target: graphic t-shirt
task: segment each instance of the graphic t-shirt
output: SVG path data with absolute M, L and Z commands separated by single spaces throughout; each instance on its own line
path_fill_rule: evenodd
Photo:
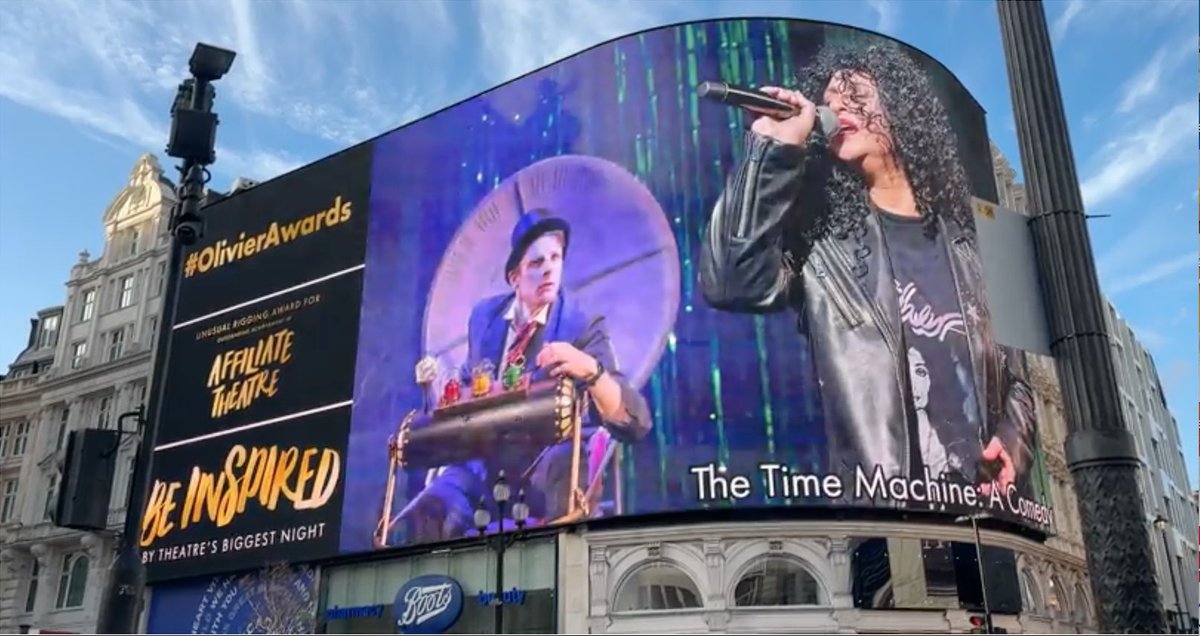
M 934 478 L 947 473 L 973 480 L 981 451 L 979 435 L 979 411 L 974 390 L 969 345 L 946 242 L 941 233 L 932 238 L 927 235 L 921 220 L 880 212 L 893 274 L 911 382 L 910 400 L 917 419 L 917 453 Z

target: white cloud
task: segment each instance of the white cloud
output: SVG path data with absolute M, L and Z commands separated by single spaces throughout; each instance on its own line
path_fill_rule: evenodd
M 1195 51 L 1196 43 L 1194 38 L 1190 38 L 1184 45 L 1168 45 L 1161 48 L 1154 54 L 1148 63 L 1126 81 L 1121 90 L 1122 97 L 1117 109 L 1118 114 L 1128 114 L 1157 95 L 1162 85 L 1163 76 Z
M 123 141 L 144 151 L 159 152 L 168 136 L 165 118 L 157 121 L 130 95 L 113 94 L 97 90 L 58 85 L 46 76 L 22 71 L 32 61 L 6 48 L 0 48 L 0 95 L 29 108 L 36 109 L 74 124 Z M 283 154 L 260 150 L 242 151 L 227 148 L 220 143 L 217 150 L 222 166 L 235 173 L 259 179 L 270 178 L 300 165 L 296 160 Z
M 237 52 L 236 60 L 238 67 L 236 76 L 245 80 L 239 83 L 239 98 L 258 108 L 266 107 L 274 91 L 274 79 L 269 73 L 262 54 L 256 29 L 253 5 L 247 0 L 229 0 L 229 15 L 231 16 L 234 36 L 234 48 Z
M 1073 22 L 1081 13 L 1084 7 L 1084 0 L 1070 0 L 1066 5 L 1061 13 L 1054 21 L 1051 28 L 1052 37 L 1056 42 L 1063 38 Z
M 1151 119 L 1141 127 L 1121 137 L 1110 140 L 1097 154 L 1101 167 L 1081 183 L 1081 188 L 1086 206 L 1090 208 L 1100 205 L 1129 187 L 1142 177 L 1152 172 L 1163 162 L 1171 158 L 1194 138 L 1184 131 L 1194 131 L 1197 119 L 1197 104 L 1195 100 L 1189 100 L 1175 106 L 1159 117 Z
M 482 52 L 486 78 L 490 82 L 504 82 L 600 43 L 632 32 L 684 18 L 672 15 L 673 2 L 635 2 L 631 0 L 562 0 L 546 3 L 527 0 L 516 0 L 512 2 L 485 2 L 477 5 L 483 48 Z
M 877 19 L 875 29 L 881 33 L 894 34 L 899 24 L 899 6 L 892 0 L 868 0 L 868 6 L 876 13 Z
M 199 41 L 237 50 L 233 71 L 216 86 L 222 120 L 236 127 L 222 126 L 219 168 L 263 180 L 299 164 L 291 154 L 263 146 L 266 129 L 291 128 L 297 139 L 341 145 L 363 141 L 443 104 L 438 101 L 448 83 L 442 74 L 423 75 L 420 86 L 410 81 L 380 82 L 407 67 L 422 68 L 424 60 L 443 56 L 456 37 L 445 3 L 410 0 L 400 3 L 360 4 L 352 12 L 331 3 L 296 0 L 281 4 L 230 0 L 220 7 L 203 0 L 140 3 L 126 2 L 99 3 L 46 0 L 39 2 L 0 2 L 0 96 L 150 152 L 159 152 L 165 143 L 170 104 L 179 81 L 185 77 L 192 46 Z M 400 36 L 375 40 L 362 35 L 368 32 Z
M 1138 340 L 1145 346 L 1151 349 L 1159 349 L 1165 346 L 1169 341 L 1168 337 L 1155 330 L 1141 326 L 1131 325 L 1131 329 L 1135 334 Z
M 1107 249 L 1097 255 L 1096 262 L 1099 273 L 1106 280 L 1116 277 L 1142 266 L 1148 261 L 1161 256 L 1163 249 L 1177 244 L 1170 240 L 1179 236 L 1180 225 L 1179 213 L 1184 205 L 1180 203 L 1170 210 L 1164 207 L 1142 208 L 1138 216 Z
M 1069 31 L 1076 30 L 1086 22 L 1088 27 L 1094 28 L 1099 25 L 1110 27 L 1115 26 L 1123 32 L 1128 32 L 1128 24 L 1130 20 L 1137 21 L 1140 28 L 1148 28 L 1148 21 L 1170 22 L 1172 26 L 1179 23 L 1179 14 L 1194 14 L 1197 5 L 1195 0 L 1155 0 L 1151 2 L 1123 0 L 1071 0 L 1065 3 L 1057 2 L 1046 5 L 1062 6 L 1063 10 L 1054 20 L 1050 28 L 1052 39 L 1059 44 Z M 1193 16 L 1190 21 L 1196 22 Z
M 1115 280 L 1106 290 L 1110 295 L 1114 295 L 1135 289 L 1158 281 L 1185 270 L 1190 269 L 1195 273 L 1200 259 L 1200 252 L 1192 251 L 1192 252 L 1161 261 L 1143 270 Z
M 1166 370 L 1165 377 L 1163 381 L 1164 387 L 1168 392 L 1173 393 L 1172 389 L 1181 381 L 1187 379 L 1189 375 L 1195 378 L 1195 373 L 1191 373 L 1192 366 L 1187 360 L 1174 360 Z

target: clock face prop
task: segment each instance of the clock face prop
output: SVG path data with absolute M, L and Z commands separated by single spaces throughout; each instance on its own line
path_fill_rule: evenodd
M 522 211 L 543 208 L 570 223 L 571 234 L 563 269 L 563 288 L 590 314 L 604 316 L 620 370 L 639 388 L 647 381 L 659 359 L 678 312 L 681 285 L 678 247 L 666 216 L 650 191 L 625 169 L 604 159 L 570 154 L 537 162 L 509 177 L 478 204 L 450 242 L 432 282 L 424 318 L 424 354 L 437 358 L 443 371 L 462 366 L 467 358 L 467 324 L 472 307 L 483 298 L 512 291 L 504 277 L 504 266 L 510 250 L 510 235 Z

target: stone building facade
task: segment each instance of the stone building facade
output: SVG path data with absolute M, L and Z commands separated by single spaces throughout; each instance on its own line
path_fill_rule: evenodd
M 115 427 L 120 415 L 146 403 L 154 341 L 165 287 L 168 250 L 166 223 L 176 195 L 157 160 L 148 153 L 137 160 L 124 187 L 105 210 L 102 219 L 105 236 L 103 254 L 94 258 L 84 251 L 70 271 L 64 305 L 40 311 L 33 321 L 29 347 L 19 355 L 0 382 L 0 532 L 0 632 L 13 633 L 26 629 L 85 633 L 94 629 L 103 584 L 124 515 L 135 446 L 134 436 L 125 437 L 117 455 L 117 468 L 110 503 L 108 532 L 82 532 L 56 527 L 52 521 L 68 432 L 84 428 Z

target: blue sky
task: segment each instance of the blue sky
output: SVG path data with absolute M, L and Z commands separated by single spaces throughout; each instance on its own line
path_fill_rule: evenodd
M 228 46 L 239 52 L 233 73 L 218 86 L 219 146 L 213 185 L 223 189 L 238 175 L 266 179 L 368 138 L 586 47 L 629 32 L 683 20 L 742 15 L 812 18 L 869 28 L 899 38 L 942 60 L 986 107 L 993 140 L 1019 169 L 1020 164 L 995 5 L 987 0 L 837 2 L 774 0 L 667 0 L 328 1 L 173 0 L 169 2 L 40 1 L 0 3 L 0 288 L 0 362 L 10 361 L 24 346 L 29 318 L 39 308 L 62 303 L 68 270 L 83 248 L 97 255 L 102 245 L 101 214 L 141 152 L 161 153 L 166 137 L 169 105 L 195 40 Z M 1197 40 L 1200 6 L 1188 0 L 1085 1 L 1046 2 L 1080 179 L 1089 213 L 1113 215 L 1091 223 L 1092 239 L 1103 287 L 1155 357 L 1172 410 L 1177 417 L 1193 484 L 1197 482 L 1197 269 L 1198 263 Z

